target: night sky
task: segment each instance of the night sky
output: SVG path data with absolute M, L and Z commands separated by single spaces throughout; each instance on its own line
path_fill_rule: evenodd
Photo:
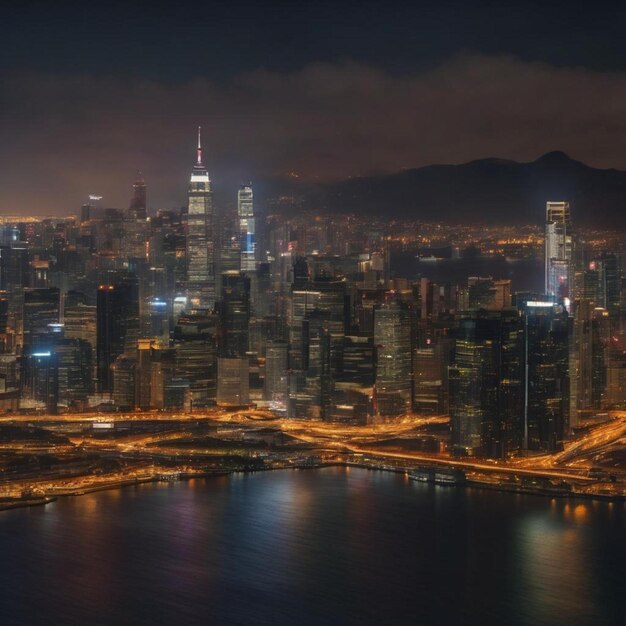
M 77 210 L 89 193 L 103 194 L 107 206 L 126 207 L 135 170 L 143 169 L 149 189 L 149 203 L 153 208 L 184 205 L 188 173 L 194 159 L 195 126 L 204 127 L 206 160 L 217 188 L 266 175 L 295 171 L 307 178 L 331 179 L 438 163 L 457 163 L 490 156 L 529 161 L 550 150 L 561 150 L 594 166 L 626 169 L 626 10 L 617 3 L 416 2 L 409 5 L 391 2 L 322 2 L 212 3 L 199 1 L 183 3 L 28 3 L 3 10 L 0 28 L 0 213 L 66 214 Z

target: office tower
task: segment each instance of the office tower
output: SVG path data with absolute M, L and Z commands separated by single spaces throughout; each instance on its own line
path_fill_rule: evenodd
M 249 404 L 249 367 L 247 358 L 218 358 L 218 365 L 217 390 L 217 403 L 221 405 L 240 406 Z
M 317 291 L 304 291 L 294 290 L 290 295 L 287 321 L 289 348 L 289 367 L 293 370 L 303 370 L 303 339 L 302 326 L 306 314 L 314 310 L 317 306 L 321 294 Z
M 137 178 L 133 185 L 133 193 L 129 207 L 129 218 L 136 220 L 145 220 L 147 216 L 147 194 L 145 181 L 141 172 L 137 172 Z
M 123 222 L 124 244 L 123 255 L 127 258 L 146 260 L 148 253 L 148 226 L 146 210 L 146 186 L 141 173 L 138 173 L 138 177 L 133 186 L 133 195 L 131 199 L 128 211 L 124 216 Z
M 491 277 L 482 277 L 470 276 L 468 280 L 468 286 L 467 291 L 457 297 L 457 310 L 463 311 L 477 310 L 483 308 L 489 310 L 502 310 L 511 307 L 511 280 L 495 280 Z M 439 298 L 440 302 L 433 296 L 432 307 L 436 315 L 442 312 L 451 310 L 452 304 L 450 296 L 446 298 L 444 291 Z M 447 289 L 451 289 L 451 285 L 446 285 Z M 441 299 L 446 302 L 442 306 Z
M 56 356 L 56 363 L 58 371 L 58 400 L 60 404 L 73 408 L 82 408 L 86 406 L 87 397 L 92 391 L 92 346 L 84 339 L 63 337 L 55 340 L 52 349 Z
M 52 348 L 37 348 L 28 353 L 26 369 L 27 371 L 27 386 L 30 391 L 30 399 L 35 402 L 44 404 L 46 412 L 50 414 L 56 414 L 58 406 L 58 363 L 56 354 Z
M 489 312 L 482 310 L 470 317 L 461 319 L 459 326 L 454 332 L 454 346 L 448 374 L 451 423 L 451 439 L 453 455 L 476 455 L 497 458 L 504 458 L 520 448 L 522 439 L 523 375 L 523 329 L 518 311 Z
M 23 288 L 28 286 L 29 276 L 29 267 L 28 248 L 24 245 L 20 245 L 16 242 L 11 244 L 11 246 L 0 246 L 0 289 L 7 291 L 13 298 Z
M 570 395 L 569 347 L 570 337 L 570 320 L 564 307 L 553 302 L 520 298 L 517 305 L 523 314 L 524 334 L 524 413 L 523 417 L 524 431 L 524 448 L 531 450 L 552 451 L 558 449 L 569 431 Z
M 50 339 L 50 324 L 59 323 L 60 317 L 60 292 L 58 288 L 30 288 L 24 290 L 23 299 L 23 343 L 25 350 L 29 347 L 43 345 Z
M 274 300 L 275 296 L 272 290 L 270 267 L 270 263 L 258 263 L 256 271 L 252 274 L 251 287 L 251 309 L 255 318 L 261 318 L 272 315 L 276 309 Z
M 446 345 L 442 342 L 432 344 L 422 348 L 416 348 L 414 352 L 414 410 L 418 413 L 434 413 L 441 414 L 447 411 L 447 355 Z
M 71 291 L 65 294 L 63 312 L 64 336 L 67 338 L 81 339 L 88 342 L 95 351 L 97 343 L 97 306 L 89 304 L 87 296 L 81 292 Z
M 241 270 L 244 272 L 251 272 L 255 270 L 256 266 L 256 239 L 255 220 L 253 208 L 253 191 L 251 185 L 243 185 L 238 193 L 238 210 L 240 241 L 241 261 Z
M 176 378 L 176 352 L 174 348 L 155 351 L 152 356 L 150 395 L 150 403 L 152 408 L 163 410 L 179 410 L 185 408 L 185 398 L 189 393 L 189 382 Z
M 296 378 L 291 399 L 290 416 L 308 419 L 328 419 L 332 397 L 333 381 L 331 375 L 331 341 L 330 326 L 331 316 L 330 312 L 316 309 L 306 314 L 302 324 L 302 367 L 300 372 L 294 372 Z
M 157 298 L 151 298 L 147 304 L 148 312 L 148 317 L 145 332 L 145 337 L 155 339 L 161 341 L 164 346 L 168 344 L 170 333 L 170 316 L 167 302 Z
M 97 352 L 96 356 L 97 366 L 97 383 L 99 392 L 109 392 L 113 390 L 113 376 L 111 368 L 116 358 L 124 351 L 124 336 L 123 321 L 120 310 L 116 307 L 116 293 L 113 285 L 99 285 L 97 293 Z
M 267 316 L 260 318 L 252 318 L 249 325 L 249 343 L 250 351 L 256 354 L 261 358 L 265 357 L 267 344 L 270 340 L 282 340 L 286 337 L 283 318 L 276 316 Z
M 572 305 L 573 319 L 570 320 L 571 331 L 569 360 L 570 378 L 570 428 L 574 428 L 582 417 L 602 408 L 606 389 L 611 334 L 609 313 L 605 308 L 597 307 L 591 298 L 575 299 Z
M 224 207 L 216 219 L 216 300 L 219 301 L 221 297 L 221 282 L 220 277 L 224 272 L 233 271 L 240 271 L 241 264 L 239 222 L 236 205 L 234 205 Z
M 115 360 L 111 368 L 112 378 L 112 389 L 113 403 L 118 410 L 134 410 L 136 397 L 136 377 L 137 361 L 135 357 L 129 355 L 121 354 Z
M 218 348 L 220 357 L 235 358 L 245 357 L 248 347 L 248 334 L 250 318 L 250 278 L 239 271 L 228 271 L 221 274 L 221 299 L 218 305 L 220 322 L 219 343 Z
M 370 336 L 355 336 L 352 335 L 344 337 L 342 368 L 338 381 L 342 383 L 349 384 L 371 389 L 374 383 L 374 339 Z
M 181 211 L 160 211 L 150 219 L 150 231 L 148 260 L 152 267 L 161 268 L 164 273 L 164 283 L 166 287 L 167 297 L 174 295 L 179 296 L 184 293 L 187 275 L 186 252 L 186 238 Z
M 187 282 L 188 306 L 189 310 L 200 309 L 212 310 L 215 304 L 216 298 L 215 265 L 215 219 L 213 207 L 213 197 L 209 175 L 202 161 L 201 136 L 199 127 L 198 136 L 197 161 L 191 174 L 188 197 L 187 234 L 186 254 L 187 260 Z
M 572 266 L 572 243 L 569 202 L 547 202 L 546 211 L 545 240 L 545 293 L 559 300 L 570 297 L 570 286 Z
M 8 352 L 13 348 L 12 344 L 13 336 L 8 334 L 9 328 L 9 302 L 8 293 L 0 291 L 0 353 L 4 353 Z
M 159 348 L 158 342 L 148 339 L 138 339 L 136 353 L 135 380 L 135 397 L 134 406 L 139 409 L 144 410 L 152 408 L 151 402 L 152 398 L 151 388 L 153 380 L 153 374 L 152 370 L 153 362 L 158 358 Z
M 599 297 L 598 305 L 604 308 L 608 311 L 611 318 L 618 318 L 620 310 L 621 271 L 622 272 L 620 259 L 617 254 L 606 253 L 591 263 L 590 267 L 598 271 L 599 277 Z
M 111 368 L 118 357 L 126 351 L 133 352 L 139 337 L 139 306 L 138 283 L 136 277 L 131 274 L 120 274 L 113 285 L 99 285 L 97 293 L 97 338 L 96 361 L 98 385 L 98 389 L 101 393 L 113 391 L 113 377 Z
M 390 300 L 374 309 L 374 343 L 376 350 L 375 398 L 377 405 L 375 409 L 379 415 L 384 416 L 398 415 L 410 412 L 412 404 L 412 362 L 411 309 L 405 304 L 394 300 Z
M 374 359 L 374 340 L 372 336 L 366 336 L 348 335 L 343 338 L 343 345 L 341 353 L 341 371 L 332 371 L 332 403 L 328 411 L 328 420 L 356 424 L 365 424 L 372 415 L 373 409 L 372 402 L 375 366 Z
M 173 346 L 175 350 L 175 377 L 189 384 L 189 392 L 188 403 L 191 409 L 215 405 L 216 395 L 217 367 L 216 345 L 218 319 L 216 315 L 198 312 L 180 316 L 175 327 L 173 337 Z
M 270 403 L 270 409 L 281 411 L 286 411 L 288 402 L 289 388 L 289 382 L 287 369 L 288 365 L 288 342 L 280 340 L 269 340 L 266 345 L 265 362 L 264 399 Z
M 91 215 L 93 208 L 91 204 L 87 203 L 81 206 L 80 215 L 80 220 L 81 224 L 87 222 L 91 219 Z

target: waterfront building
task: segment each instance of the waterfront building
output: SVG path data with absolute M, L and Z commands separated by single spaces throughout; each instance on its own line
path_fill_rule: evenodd
M 524 431 L 524 448 L 537 451 L 553 451 L 559 448 L 570 429 L 570 377 L 575 375 L 569 368 L 571 323 L 566 308 L 549 300 L 519 298 L 517 306 L 522 311 L 524 327 L 524 413 L 523 417 Z
M 481 310 L 469 317 L 461 319 L 458 328 L 453 332 L 454 344 L 451 364 L 448 371 L 451 424 L 451 440 L 453 455 L 476 455 L 502 459 L 521 448 L 522 441 L 523 373 L 523 329 L 518 311 L 514 310 L 491 312 Z

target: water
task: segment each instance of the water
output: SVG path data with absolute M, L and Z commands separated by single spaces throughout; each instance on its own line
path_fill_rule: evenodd
M 338 468 L 318 470 L 280 471 L 185 482 L 146 485 L 61 500 L 47 506 L 0 513 L 0 624 L 249 624 L 286 625 L 403 624 L 624 626 L 625 620 L 623 589 L 626 566 L 626 518 L 624 505 L 585 501 L 576 503 L 546 498 L 423 485 L 395 474 Z
M 413 253 L 395 253 L 391 259 L 391 268 L 393 273 L 414 280 L 421 276 L 427 278 L 436 283 L 443 283 L 450 282 L 458 284 L 466 284 L 468 276 L 490 276 L 495 279 L 508 279 L 512 281 L 512 291 L 526 291 L 543 292 L 544 286 L 544 272 L 543 259 L 527 259 L 508 261 L 503 257 L 483 257 L 452 259 L 445 259 L 434 262 L 426 262 L 418 260 Z

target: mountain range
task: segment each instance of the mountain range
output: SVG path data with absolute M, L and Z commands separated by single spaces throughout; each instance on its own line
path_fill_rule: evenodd
M 525 163 L 494 158 L 482 159 L 459 165 L 432 165 L 385 175 L 360 177 L 329 183 L 316 183 L 291 177 L 266 179 L 261 185 L 261 196 L 266 206 L 282 206 L 287 210 L 295 208 L 323 212 L 350 213 L 391 218 L 478 224 L 541 224 L 545 218 L 545 203 L 549 200 L 569 200 L 574 225 L 605 227 L 626 227 L 626 172 L 613 169 L 595 169 L 558 151 L 547 153 L 534 161 Z M 279 197 L 294 198 L 289 202 L 277 203 Z

